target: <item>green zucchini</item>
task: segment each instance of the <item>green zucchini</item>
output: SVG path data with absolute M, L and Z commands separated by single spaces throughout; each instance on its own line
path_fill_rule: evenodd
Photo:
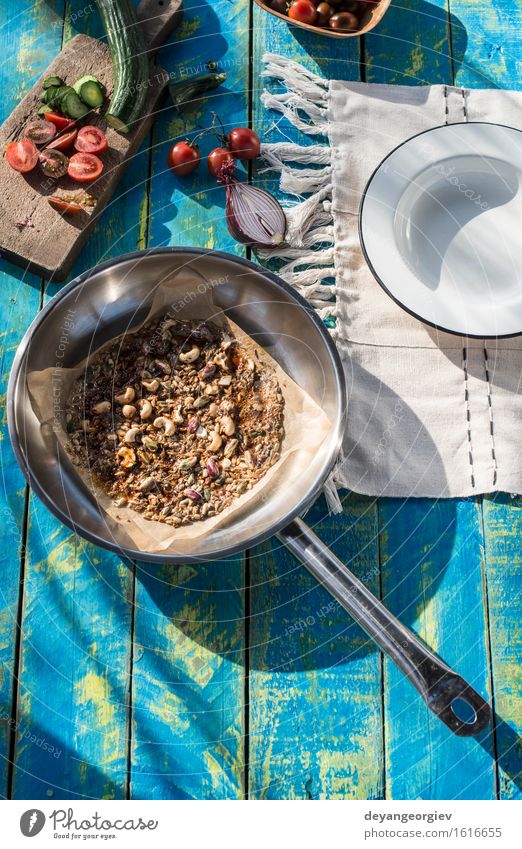
M 99 108 L 104 103 L 104 93 L 100 85 L 97 81 L 89 80 L 82 84 L 79 95 L 82 101 L 90 107 L 94 109 Z
M 130 0 L 95 0 L 104 26 L 113 62 L 114 82 L 114 90 L 105 117 L 107 123 L 118 131 L 126 133 L 136 121 L 142 117 L 148 89 L 149 65 L 146 48 L 142 32 L 137 22 L 136 13 Z
M 76 120 L 82 118 L 90 111 L 90 107 L 83 102 L 73 89 L 72 89 L 60 99 L 60 109 L 66 117 Z
M 180 111 L 201 98 L 201 96 L 207 92 L 216 88 L 224 82 L 227 77 L 226 73 L 219 73 L 213 72 L 185 79 L 170 85 L 169 89 L 174 106 Z
M 60 77 L 56 76 L 50 76 L 44 80 L 43 85 L 43 89 L 48 89 L 52 87 L 56 87 L 58 88 L 64 85 L 64 81 Z

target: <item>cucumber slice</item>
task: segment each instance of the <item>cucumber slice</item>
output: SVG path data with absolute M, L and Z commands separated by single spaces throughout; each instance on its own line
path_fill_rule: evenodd
M 64 81 L 60 77 L 56 76 L 50 76 L 44 80 L 43 85 L 44 90 L 48 89 L 52 87 L 56 87 L 58 88 L 64 85 Z
M 80 78 L 73 84 L 73 88 L 80 97 L 80 93 L 82 85 L 87 82 L 93 82 L 97 84 L 104 93 L 104 87 L 96 77 L 92 75 L 85 75 Z
M 73 89 L 72 91 L 67 92 L 60 101 L 60 108 L 65 116 L 75 120 L 82 118 L 91 110 L 79 97 Z
M 51 86 L 43 93 L 42 99 L 44 103 L 48 104 L 57 97 L 58 93 L 62 88 L 62 86 Z
M 81 86 L 79 95 L 82 101 L 90 107 L 95 109 L 100 107 L 104 101 L 104 94 L 98 82 L 91 80 L 87 80 Z
M 51 106 L 47 105 L 48 104 L 43 104 L 38 110 L 38 115 L 44 115 L 48 112 L 53 111 Z

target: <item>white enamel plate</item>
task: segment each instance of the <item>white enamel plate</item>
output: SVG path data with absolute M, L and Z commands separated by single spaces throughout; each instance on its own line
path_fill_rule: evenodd
M 373 274 L 388 294 L 400 305 L 419 319 L 442 330 L 480 338 L 522 335 L 522 132 L 509 127 L 485 123 L 463 123 L 438 127 L 411 138 L 393 151 L 379 166 L 366 187 L 360 210 L 360 233 L 362 247 Z

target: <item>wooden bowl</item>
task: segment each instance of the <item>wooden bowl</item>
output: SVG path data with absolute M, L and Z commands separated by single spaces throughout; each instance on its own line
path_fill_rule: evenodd
M 378 0 L 374 3 L 368 3 L 368 9 L 361 18 L 360 27 L 356 30 L 348 32 L 343 32 L 328 28 L 321 27 L 292 20 L 286 15 L 274 10 L 263 0 L 255 0 L 256 4 L 265 11 L 285 21 L 289 24 L 313 32 L 317 34 L 335 38 L 342 38 L 360 36 L 372 30 L 381 20 L 389 7 L 391 0 Z

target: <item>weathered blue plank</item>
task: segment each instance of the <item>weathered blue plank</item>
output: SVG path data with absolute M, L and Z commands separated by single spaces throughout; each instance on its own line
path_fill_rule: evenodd
M 136 590 L 135 659 L 133 682 L 133 733 L 131 790 L 132 798 L 238 798 L 244 794 L 243 692 L 244 688 L 243 643 L 243 607 L 244 558 L 177 569 L 139 568 Z M 249 10 L 246 0 L 232 4 L 222 0 L 210 4 L 187 0 L 183 20 L 173 44 L 161 51 L 160 62 L 170 71 L 173 80 L 204 71 L 206 62 L 213 59 L 228 75 L 227 83 L 189 113 L 177 114 L 167 101 L 154 126 L 150 203 L 146 229 L 151 247 L 168 244 L 214 247 L 244 254 L 244 249 L 229 236 L 224 217 L 224 190 L 208 174 L 205 159 L 194 177 L 177 178 L 167 169 L 166 158 L 169 147 L 197 128 L 211 125 L 211 110 L 218 112 L 227 129 L 245 123 L 248 104 L 249 74 L 248 50 Z M 220 142 L 210 137 L 200 144 L 204 156 Z
M 124 797 L 127 791 L 131 639 L 131 598 L 133 594 L 133 570 L 116 557 L 82 542 L 63 526 L 32 496 L 28 533 L 28 555 L 23 620 L 22 658 L 20 672 L 18 715 L 20 726 L 16 750 L 14 795 L 19 798 L 39 798 L 54 795 L 60 798 L 90 797 Z M 111 256 L 143 246 L 143 217 L 139 215 L 146 205 L 149 154 L 145 144 L 81 255 L 73 275 Z M 86 5 L 80 0 L 68 5 L 67 39 L 80 30 L 99 36 L 101 29 L 97 12 L 79 15 Z M 22 729 L 44 739 L 58 750 L 59 756 L 35 744 L 29 745 Z M 59 287 L 54 284 L 46 286 L 45 299 L 49 298 Z
M 383 601 L 394 613 L 424 639 L 426 643 L 485 697 L 489 696 L 489 678 L 483 573 L 483 541 L 480 504 L 472 500 L 410 500 L 382 499 L 379 505 L 380 543 Z M 394 799 L 486 799 L 495 798 L 495 767 L 492 742 L 488 732 L 477 738 L 457 738 L 430 712 L 421 698 L 391 662 L 385 661 L 385 678 L 387 797 Z
M 11 714 L 13 695 L 21 555 L 26 497 L 26 487 L 13 455 L 7 432 L 5 417 L 5 395 L 10 366 L 18 344 L 40 303 L 40 281 L 32 275 L 23 276 L 23 272 L 2 260 L 0 271 L 1 349 L 2 413 L 0 427 L 0 464 L 2 479 L 0 511 L 3 535 L 0 557 L 0 796 L 6 796 L 7 788 L 9 747 L 15 726 Z M 15 15 L 7 0 L 0 0 L 2 59 L 0 66 L 0 122 L 5 119 L 25 91 L 45 68 L 60 47 L 63 11 L 63 2 L 52 2 L 37 5 L 31 0 L 23 0 L 17 6 Z

